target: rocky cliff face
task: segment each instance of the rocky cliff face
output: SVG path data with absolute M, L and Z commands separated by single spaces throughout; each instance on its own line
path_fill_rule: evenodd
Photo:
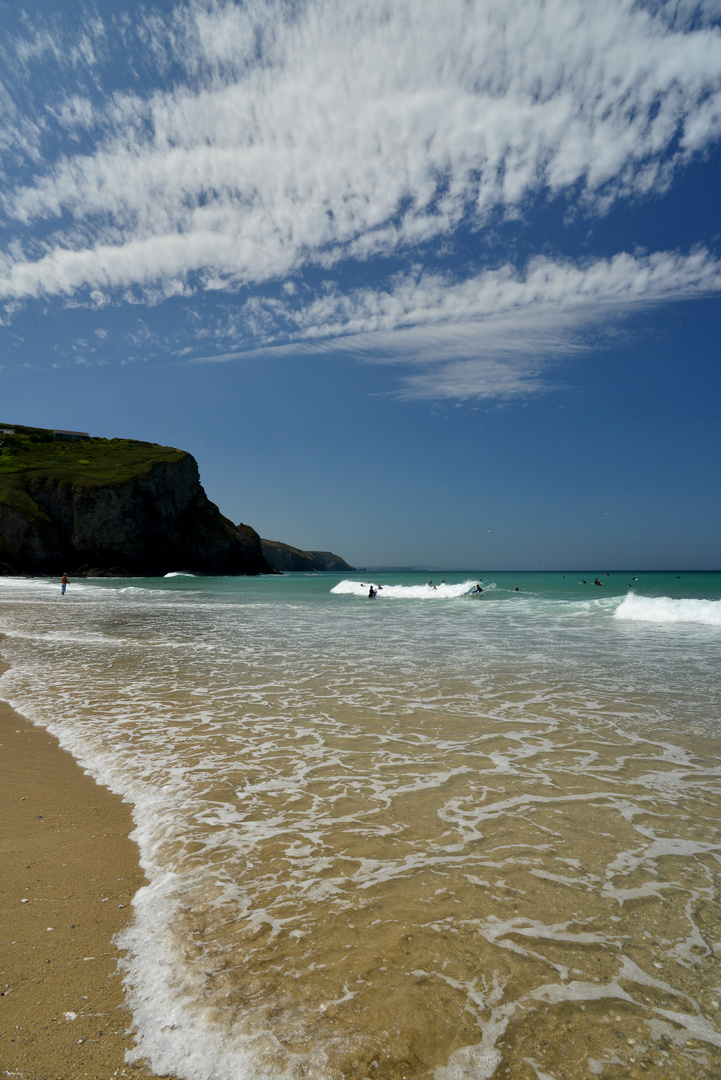
M 354 569 L 341 558 L 329 552 L 305 551 L 280 542 L 262 539 L 262 548 L 264 556 L 272 568 L 277 571 L 325 571 L 346 570 L 350 571 Z
M 340 557 L 331 552 L 325 551 L 309 551 L 308 553 L 320 566 L 322 570 L 329 571 L 339 571 L 344 570 L 353 571 L 356 569 Z
M 45 474 L 38 468 L 17 472 L 12 489 L 0 501 L 0 572 L 31 574 L 108 574 L 152 576 L 183 570 L 203 574 L 253 574 L 273 572 L 263 554 L 259 535 L 247 525 L 234 526 L 206 496 L 199 479 L 197 464 L 190 454 L 175 451 L 173 460 L 158 461 L 117 482 L 99 483 L 92 479 L 81 483 L 65 478 L 57 466 Z M 92 459 L 92 449 L 83 451 Z M 91 466 L 91 459 L 79 463 Z

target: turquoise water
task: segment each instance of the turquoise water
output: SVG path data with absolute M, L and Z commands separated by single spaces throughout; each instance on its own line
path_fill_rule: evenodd
M 162 579 L 134 579 L 133 587 L 179 593 L 194 592 L 209 596 L 234 595 L 261 600 L 271 598 L 328 599 L 330 589 L 344 579 L 360 583 L 398 584 L 407 587 L 424 585 L 433 580 L 437 587 L 444 581 L 449 584 L 477 583 L 496 585 L 485 599 L 498 599 L 519 588 L 542 598 L 553 599 L 583 600 L 600 596 L 592 584 L 597 577 L 602 582 L 603 596 L 619 597 L 627 594 L 629 586 L 637 593 L 644 596 L 716 600 L 721 599 L 721 572 L 667 572 L 647 573 L 635 571 L 609 572 L 595 570 L 558 572 L 490 572 L 474 570 L 458 571 L 383 572 L 365 570 L 344 575 L 339 573 L 290 573 L 275 577 L 239 578 L 202 578 L 181 574 Z M 113 590 L 128 586 L 125 581 L 97 579 L 92 585 Z
M 49 727 L 95 776 L 131 801 L 148 885 L 134 898 L 134 923 L 122 938 L 126 992 L 135 1017 L 138 1052 L 157 1069 L 195 1080 L 284 1077 L 467 1080 L 495 1077 L 566 1080 L 589 1076 L 708 1077 L 721 1072 L 721 927 L 719 917 L 721 789 L 721 575 L 600 573 L 547 574 L 363 573 L 268 578 L 72 581 L 63 600 L 57 582 L 0 579 L 2 653 L 12 666 L 0 681 L 0 694 L 36 723 Z

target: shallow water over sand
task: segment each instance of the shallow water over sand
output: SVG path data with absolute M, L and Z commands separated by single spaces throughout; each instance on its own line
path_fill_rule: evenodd
M 720 856 L 719 630 L 710 619 L 618 618 L 626 597 L 549 588 L 518 597 L 500 581 L 480 597 L 362 599 L 328 592 L 337 577 L 85 584 L 60 603 L 51 587 L 22 582 L 0 586 L 0 615 L 11 669 L 0 682 L 0 693 L 33 719 L 50 727 L 88 768 L 132 801 L 149 887 L 135 897 L 135 925 L 125 936 L 128 991 L 138 1025 L 139 1051 L 161 1069 L 199 1080 L 246 1077 L 451 1078 L 620 1076 L 707 1077 L 721 1071 Z M 697 592 L 681 600 L 718 602 Z

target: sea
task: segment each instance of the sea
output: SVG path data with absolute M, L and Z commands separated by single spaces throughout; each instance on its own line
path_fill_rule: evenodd
M 641 1077 L 683 1080 L 721 1076 L 721 573 L 564 573 L 416 572 L 290 574 L 264 577 L 72 580 L 63 599 L 58 580 L 0 578 L 1 697 L 32 722 L 50 730 L 92 776 L 129 801 L 147 884 L 134 896 L 132 921 L 117 941 L 137 1045 L 130 1057 L 183 1080 L 562 1080 Z

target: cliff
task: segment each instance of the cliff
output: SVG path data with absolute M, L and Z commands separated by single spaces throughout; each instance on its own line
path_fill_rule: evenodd
M 261 539 L 262 551 L 269 565 L 276 571 L 323 571 L 353 570 L 355 569 L 338 556 L 330 552 L 304 551 L 278 541 L 273 541 Z
M 353 571 L 356 569 L 340 557 L 331 552 L 325 551 L 308 551 L 307 554 L 311 556 L 316 562 L 320 564 L 320 569 L 327 571 L 335 571 L 344 570 Z
M 14 434 L 0 434 L 0 574 L 60 574 L 155 576 L 181 570 L 205 574 L 253 574 L 273 572 L 262 553 L 260 537 L 249 525 L 234 526 L 205 495 L 194 458 L 183 450 L 130 440 L 90 438 L 76 441 L 54 439 L 51 431 L 14 426 Z

